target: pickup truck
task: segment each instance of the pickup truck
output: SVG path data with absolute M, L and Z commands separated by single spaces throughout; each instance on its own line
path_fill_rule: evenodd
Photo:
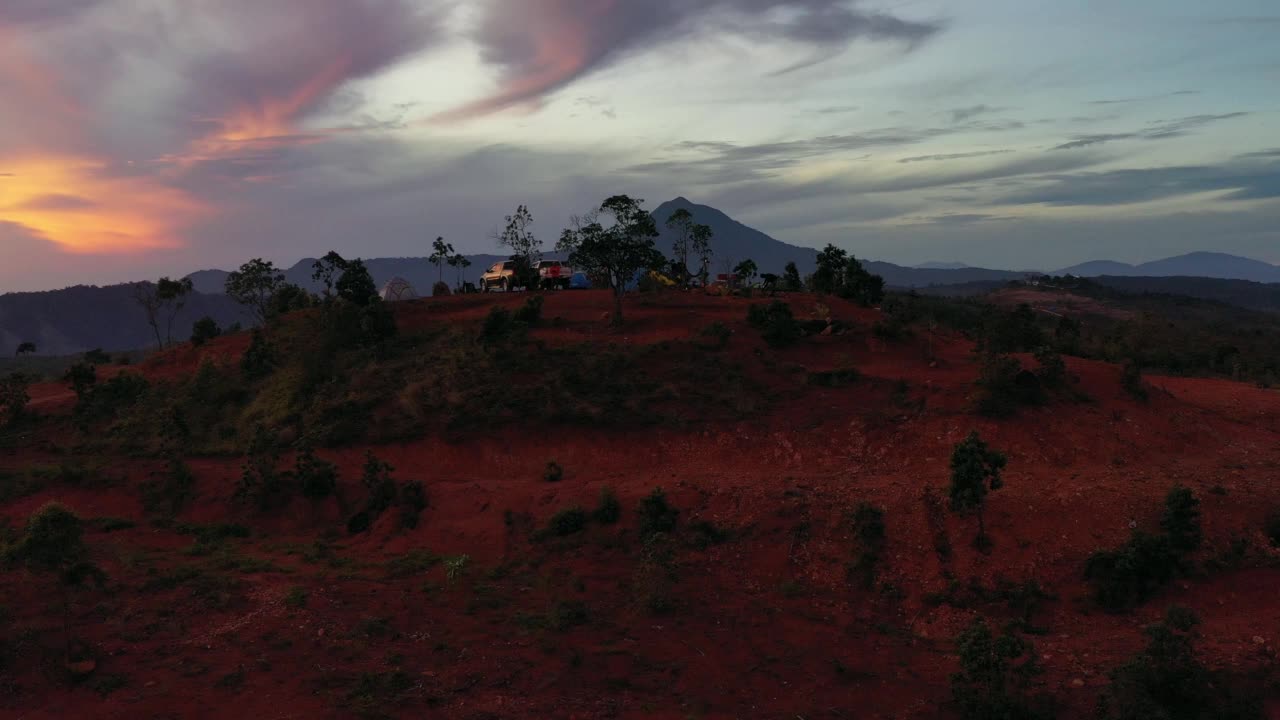
M 516 263 L 509 260 L 495 264 L 482 274 L 480 281 L 480 290 L 485 293 L 494 290 L 512 291 L 514 287 Z
M 535 267 L 539 274 L 541 289 L 569 289 L 572 281 L 573 271 L 567 264 L 557 260 L 545 260 L 537 263 Z

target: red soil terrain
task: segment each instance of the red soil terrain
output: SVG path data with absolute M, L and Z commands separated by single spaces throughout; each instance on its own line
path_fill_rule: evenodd
M 367 534 L 348 536 L 338 500 L 295 500 L 282 512 L 263 515 L 233 500 L 242 458 L 190 458 L 198 499 L 176 519 L 183 523 L 238 523 L 252 530 L 204 556 L 189 536 L 145 520 L 138 487 L 165 471 L 159 459 L 99 458 L 105 482 L 53 485 L 0 506 L 0 515 L 16 528 L 39 506 L 56 499 L 84 518 L 126 518 L 137 525 L 111 532 L 91 528 L 86 540 L 109 579 L 104 589 L 75 592 L 70 632 L 97 660 L 92 675 L 74 685 L 65 678 L 60 600 L 50 579 L 13 570 L 0 574 L 0 634 L 20 639 L 21 654 L 0 669 L 0 716 L 28 718 L 331 718 L 362 717 L 521 718 L 951 718 L 949 675 L 957 670 L 953 638 L 979 614 L 1001 626 L 1012 614 L 1001 602 L 938 603 L 950 586 L 1034 580 L 1054 596 L 1036 614 L 1037 689 L 1058 699 L 1062 718 L 1090 717 L 1108 673 L 1146 645 L 1140 628 L 1177 603 L 1200 614 L 1199 654 L 1208 667 L 1240 673 L 1273 672 L 1280 643 L 1280 557 L 1261 532 L 1267 514 L 1280 508 L 1280 393 L 1226 381 L 1149 377 L 1152 397 L 1143 404 L 1124 394 L 1116 366 L 1070 358 L 1067 366 L 1090 401 L 1053 403 L 1001 421 L 979 418 L 968 408 L 977 368 L 968 341 L 939 332 L 929 358 L 924 337 L 886 343 L 870 333 L 878 312 L 801 294 L 786 298 L 799 318 L 828 312 L 852 330 L 810 338 L 787 350 L 769 350 L 745 321 L 749 299 L 676 294 L 628 299 L 624 329 L 607 327 L 610 298 L 598 292 L 549 293 L 536 340 L 628 345 L 687 339 L 717 319 L 734 331 L 725 353 L 774 394 L 769 409 L 734 422 L 612 431 L 580 427 L 516 426 L 386 446 L 318 450 L 341 469 L 340 496 L 356 498 L 367 450 L 394 466 L 396 479 L 423 481 L 430 502 L 415 530 L 402 530 L 390 511 Z M 1164 496 L 1175 483 L 1190 487 L 1201 501 L 1205 539 L 1193 572 L 1130 613 L 1112 615 L 1096 607 L 1082 573 L 1090 552 L 1124 543 L 1133 528 L 1156 530 Z M 1009 456 L 1004 488 L 988 496 L 989 554 L 972 548 L 977 519 L 949 513 L 945 503 L 950 450 L 973 429 Z M 402 333 L 447 323 L 479 322 L 493 304 L 518 305 L 522 296 L 472 296 L 410 302 L 396 308 Z M 658 486 L 680 512 L 670 564 L 656 572 L 637 535 L 637 505 Z M 859 548 L 850 517 L 863 501 L 884 508 L 887 544 L 875 588 L 851 581 L 848 569 Z M 558 511 L 576 505 L 591 510 L 606 485 L 617 491 L 623 519 L 561 540 L 530 537 Z M 35 436 L 0 452 L 0 470 L 57 464 L 81 439 L 52 421 Z M 204 354 L 237 357 L 248 341 L 240 335 L 163 353 L 135 369 L 153 378 L 191 374 Z M 48 415 L 68 414 L 75 399 L 63 385 L 33 387 L 34 409 Z M 856 367 L 862 378 L 842 389 L 807 386 L 786 377 Z M 653 590 L 669 595 L 670 610 L 656 615 L 643 600 Z M 1238 538 L 1249 543 L 1245 560 L 1218 564 Z M 721 528 L 728 536 L 697 543 L 699 521 Z M 551 459 L 565 468 L 559 483 L 542 477 Z M 163 582 L 186 568 L 200 575 L 185 582 Z M 429 558 L 467 556 L 450 570 Z M 950 541 L 949 558 L 935 550 L 940 538 Z

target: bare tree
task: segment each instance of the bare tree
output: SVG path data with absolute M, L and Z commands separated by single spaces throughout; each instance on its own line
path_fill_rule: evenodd
M 173 280 L 167 277 L 163 277 L 154 283 L 146 282 L 134 283 L 132 290 L 134 300 L 141 306 L 156 337 L 158 345 L 162 349 L 172 343 L 172 328 L 174 320 L 186 304 L 186 300 L 194 291 L 192 280 L 188 278 Z M 163 324 L 163 335 L 161 328 Z

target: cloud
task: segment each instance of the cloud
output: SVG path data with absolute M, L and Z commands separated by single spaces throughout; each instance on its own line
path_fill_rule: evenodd
M 980 104 L 968 107 L 957 108 L 950 111 L 952 122 L 957 123 L 968 120 L 979 115 L 1002 111 L 1004 108 L 993 107 L 985 104 Z
M 818 109 L 815 113 L 819 114 L 842 114 L 855 112 L 859 110 L 861 106 L 849 105 L 843 105 L 839 106 L 830 106 Z
M 481 5 L 481 19 L 473 34 L 485 62 L 500 71 L 500 86 L 496 93 L 435 116 L 435 121 L 460 121 L 523 105 L 536 105 L 546 96 L 594 72 L 608 67 L 633 54 L 704 33 L 734 34 L 760 42 L 787 42 L 828 53 L 840 50 L 856 39 L 890 40 L 915 45 L 939 31 L 937 23 L 910 21 L 875 11 L 865 10 L 846 0 L 653 0 L 644 2 L 604 0 L 488 0 Z
M 907 157 L 898 160 L 899 163 L 929 162 L 936 161 L 947 161 L 1013 153 L 1016 151 L 1009 149 L 1001 149 L 999 150 L 977 151 L 961 153 L 928 155 Z
M 1150 127 L 1134 131 L 1121 133 L 1106 133 L 1078 135 L 1068 142 L 1055 146 L 1051 150 L 1069 150 L 1098 145 L 1119 140 L 1159 140 L 1185 136 L 1194 130 L 1216 122 L 1247 116 L 1249 112 L 1234 112 L 1223 114 L 1203 114 L 1156 122 Z
M 6 0 L 0 7 L 0 25 L 41 24 L 64 20 L 80 13 L 104 2 L 106 0 Z
M 1201 94 L 1199 90 L 1181 90 L 1168 93 L 1153 95 L 1114 99 L 1107 99 L 1090 101 L 1089 104 L 1101 106 L 1123 104 L 1130 104 L 1146 102 L 1180 96 L 1188 96 Z
M 911 219 L 923 224 L 938 225 L 970 225 L 979 223 L 1012 221 L 1017 219 L 1012 217 L 978 213 L 949 213 L 939 215 L 919 217 Z
M 1007 195 L 997 201 L 1003 204 L 1040 204 L 1058 206 L 1109 206 L 1139 203 L 1204 192 L 1226 192 L 1225 200 L 1250 200 L 1280 198 L 1280 162 L 1258 164 L 1242 163 L 1227 163 L 1215 166 L 1178 166 L 1053 175 L 1037 179 L 1039 185 Z
M 91 208 L 98 205 L 95 201 L 80 196 L 57 193 L 51 193 L 33 197 L 24 201 L 17 205 L 18 209 L 31 210 L 77 210 Z

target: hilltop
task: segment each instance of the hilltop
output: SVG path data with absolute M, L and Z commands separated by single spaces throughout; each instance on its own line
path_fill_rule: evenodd
M 245 333 L 167 351 L 134 368 L 102 368 L 102 379 L 136 374 L 148 385 L 129 402 L 77 412 L 73 391 L 58 382 L 31 388 L 38 422 L 0 447 L 0 515 L 16 528 L 41 504 L 56 499 L 92 521 L 86 539 L 108 579 L 105 590 L 77 590 L 70 627 L 97 665 L 77 687 L 48 680 L 60 648 L 59 620 L 46 612 L 46 581 L 0 574 L 10 629 L 0 636 L 23 663 L 5 665 L 0 707 L 27 717 L 138 717 L 182 705 L 205 717 L 277 715 L 284 706 L 298 716 L 601 717 L 951 717 L 949 677 L 957 668 L 953 638 L 979 615 L 998 627 L 1021 622 L 1043 668 L 1032 689 L 1056 700 L 1059 718 L 1090 718 L 1108 675 L 1145 646 L 1140 628 L 1177 603 L 1200 615 L 1199 659 L 1243 688 L 1269 687 L 1278 636 L 1270 610 L 1280 573 L 1264 522 L 1280 505 L 1280 403 L 1276 391 L 1224 380 L 1146 376 L 1147 401 L 1125 390 L 1119 365 L 1067 357 L 1072 393 L 1000 420 L 974 414 L 974 342 L 950 327 L 898 322 L 909 315 L 801 293 L 779 297 L 811 331 L 789 347 L 770 347 L 746 318 L 756 299 L 677 293 L 631 296 L 624 329 L 609 330 L 604 292 L 547 293 L 539 321 L 529 329 L 493 322 L 493 307 L 519 311 L 524 294 L 426 299 L 394 307 L 395 340 L 319 354 L 314 311 L 288 317 L 271 334 L 275 363 L 249 374 Z M 1091 552 L 1124 544 L 1133 528 L 1158 533 L 1165 494 L 1177 483 L 1193 490 L 1203 514 L 1204 543 L 1190 559 L 1195 569 L 1124 612 L 1104 612 L 1083 575 Z M 948 460 L 954 446 L 973 430 L 1009 457 L 1004 486 L 988 500 L 989 553 L 974 548 L 975 519 L 947 509 Z M 283 481 L 320 466 L 296 460 L 305 449 L 334 467 L 333 494 L 263 496 L 244 484 L 273 453 Z M 394 503 L 365 529 L 350 524 L 390 476 Z M 871 551 L 858 518 L 864 503 L 883 512 L 883 546 Z M 160 432 L 182 417 L 179 466 Z M 252 426 L 269 418 L 275 451 L 265 452 Z

